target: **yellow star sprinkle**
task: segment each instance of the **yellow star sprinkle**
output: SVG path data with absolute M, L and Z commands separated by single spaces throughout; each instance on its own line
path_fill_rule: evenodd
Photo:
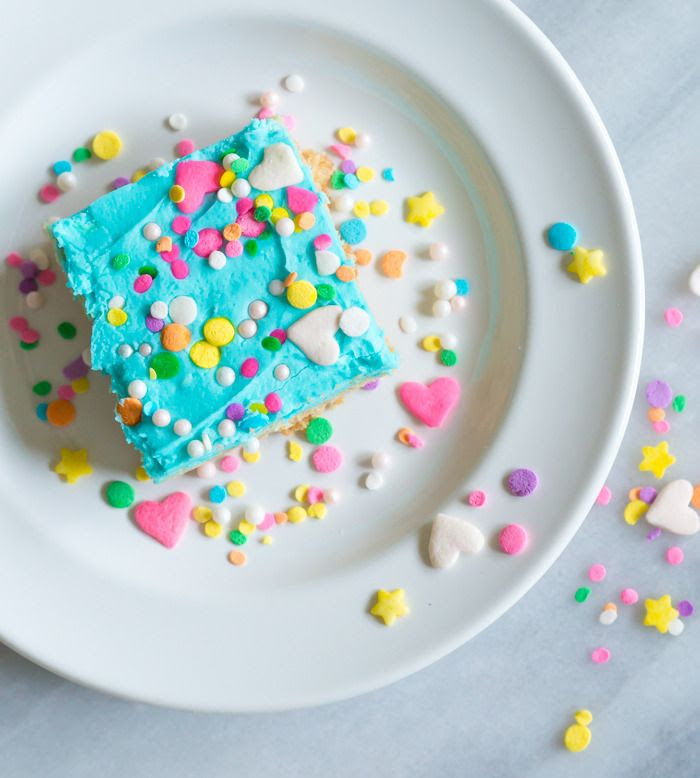
M 669 626 L 679 615 L 679 611 L 672 607 L 671 599 L 670 595 L 664 595 L 657 600 L 649 599 L 645 600 L 646 615 L 643 624 L 646 626 L 651 626 L 656 627 L 659 632 L 664 633 L 668 631 Z
M 655 477 L 659 479 L 663 478 L 667 468 L 676 462 L 676 458 L 668 450 L 668 442 L 664 441 L 655 446 L 646 446 L 642 448 L 643 459 L 639 466 L 639 471 L 649 471 L 653 473 Z
M 295 441 L 288 441 L 288 457 L 291 461 L 298 462 L 302 460 L 303 450 L 301 445 Z
M 407 197 L 406 204 L 407 209 L 405 219 L 409 223 L 417 224 L 425 228 L 429 227 L 434 219 L 444 213 L 445 209 L 438 201 L 435 195 L 431 190 L 420 196 Z
M 590 250 L 577 246 L 572 251 L 573 259 L 567 267 L 567 271 L 578 275 L 579 281 L 583 284 L 587 284 L 594 276 L 606 276 L 607 270 L 603 262 L 604 256 L 603 252 L 599 249 Z
M 61 459 L 53 468 L 56 473 L 63 476 L 68 483 L 75 483 L 82 476 L 90 475 L 93 471 L 92 468 L 88 462 L 87 457 L 87 449 L 73 450 L 62 448 L 60 451 L 61 455 Z
M 390 592 L 385 590 L 378 590 L 377 595 L 377 602 L 371 609 L 370 613 L 379 618 L 383 619 L 385 626 L 392 626 L 396 619 L 405 616 L 410 612 L 405 602 L 405 591 L 402 589 L 396 589 Z

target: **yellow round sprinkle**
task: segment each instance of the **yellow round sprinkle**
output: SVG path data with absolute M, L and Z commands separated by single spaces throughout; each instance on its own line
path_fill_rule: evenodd
M 627 523 L 634 526 L 648 510 L 648 504 L 641 500 L 637 499 L 628 503 L 624 510 L 624 518 Z
M 308 515 L 313 518 L 320 519 L 324 519 L 327 514 L 327 506 L 323 503 L 313 503 L 308 509 Z
M 303 521 L 307 518 L 307 511 L 303 507 L 299 506 L 294 506 L 287 511 L 288 521 L 292 523 L 299 523 Z
M 152 368 L 149 368 L 149 379 L 153 380 L 157 379 L 157 375 L 156 371 Z
M 427 336 L 422 340 L 421 345 L 424 350 L 431 352 L 435 352 L 439 351 L 441 347 L 440 340 L 438 336 L 430 335 L 432 336 Z
M 137 467 L 134 476 L 138 481 L 146 481 L 150 480 L 150 477 L 142 465 Z
M 170 188 L 169 192 L 169 196 L 172 202 L 177 203 L 182 202 L 185 198 L 186 193 L 184 188 L 180 185 L 175 184 Z
M 261 456 L 260 452 L 248 452 L 244 449 L 241 450 L 241 455 L 244 461 L 248 463 L 255 463 L 259 461 Z
M 274 201 L 270 195 L 266 193 L 262 193 L 255 198 L 255 203 L 256 207 L 266 207 L 272 209 L 274 205 Z
M 294 307 L 300 309 L 307 309 L 314 305 L 317 299 L 317 292 L 314 286 L 309 282 L 305 280 L 299 280 L 292 283 L 287 289 L 287 301 Z
M 389 203 L 385 200 L 380 199 L 371 201 L 370 206 L 370 211 L 372 215 L 376 216 L 380 216 L 386 214 L 389 210 Z
M 240 521 L 237 528 L 242 533 L 247 536 L 251 534 L 255 531 L 255 525 L 251 523 L 244 519 Z
M 224 346 L 231 342 L 235 335 L 235 330 L 234 326 L 230 320 L 224 317 L 216 317 L 208 320 L 204 325 L 203 330 L 203 334 L 206 341 L 213 346 Z
M 71 386 L 76 394 L 81 394 L 87 392 L 89 388 L 89 381 L 87 377 L 80 377 L 82 378 L 75 379 L 71 382 Z
M 99 158 L 105 160 L 112 159 L 120 153 L 122 146 L 122 141 L 120 137 L 116 132 L 109 130 L 104 130 L 95 135 L 92 142 L 92 152 Z
M 191 348 L 189 354 L 192 361 L 195 365 L 201 368 L 211 368 L 217 365 L 220 359 L 219 348 L 203 340 L 195 343 Z
M 135 183 L 142 179 L 146 175 L 148 171 L 143 169 L 137 169 L 133 174 L 131 178 L 131 183 Z
M 276 207 L 272 209 L 270 219 L 273 225 L 277 223 L 280 219 L 289 217 L 289 212 L 285 208 L 281 207 Z
M 273 542 L 273 537 L 269 535 L 266 535 L 261 538 L 261 543 L 265 545 L 271 545 Z
M 204 532 L 206 536 L 211 537 L 217 537 L 221 535 L 222 529 L 221 525 L 217 522 L 213 520 L 209 520 L 204 525 Z
M 586 709 L 581 709 L 583 710 L 577 711 L 574 717 L 576 722 L 581 725 L 585 726 L 589 725 L 592 721 L 593 717 L 590 711 Z
M 374 178 L 376 174 L 374 169 L 370 167 L 365 166 L 361 166 L 357 168 L 355 175 L 358 179 L 363 182 L 369 182 Z
M 192 518 L 196 521 L 201 524 L 205 524 L 212 519 L 213 515 L 211 508 L 202 505 L 198 505 L 193 508 L 192 513 Z
M 336 135 L 337 137 L 342 143 L 349 144 L 353 143 L 357 134 L 354 128 L 347 126 L 341 128 L 337 130 Z
M 298 502 L 302 503 L 306 501 L 306 496 L 310 485 L 302 484 L 295 488 L 294 493 L 294 499 Z
M 232 497 L 239 497 L 243 496 L 246 492 L 246 485 L 241 481 L 237 480 L 229 482 L 226 486 L 227 493 Z
M 362 200 L 358 200 L 355 204 L 353 208 L 353 214 L 359 218 L 365 218 L 369 215 L 370 211 L 370 206 L 366 201 Z
M 236 178 L 235 172 L 231 170 L 227 170 L 220 176 L 219 183 L 220 187 L 224 187 L 223 188 L 231 186 L 234 182 Z
M 301 461 L 303 453 L 303 449 L 301 445 L 294 441 L 288 441 L 288 458 L 292 461 L 297 462 Z
M 113 308 L 108 311 L 107 318 L 109 323 L 116 327 L 121 326 L 127 322 L 128 318 L 126 313 L 123 309 L 119 308 Z
M 266 406 L 262 403 L 250 403 L 249 409 L 253 412 L 258 412 L 267 415 L 269 412 Z

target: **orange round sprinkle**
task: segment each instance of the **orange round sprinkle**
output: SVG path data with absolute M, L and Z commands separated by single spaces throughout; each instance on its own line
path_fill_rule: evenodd
M 361 248 L 354 251 L 355 260 L 357 264 L 363 266 L 367 265 L 371 262 L 373 257 L 372 252 L 367 249 Z
M 117 411 L 121 418 L 125 426 L 135 426 L 140 422 L 142 415 L 142 404 L 139 399 L 132 397 L 127 397 L 120 401 L 117 406 Z
M 285 287 L 289 287 L 295 281 L 297 277 L 297 272 L 293 271 L 284 279 L 283 284 Z
M 308 211 L 306 211 L 299 214 L 295 217 L 295 223 L 298 228 L 302 230 L 307 230 L 314 226 L 315 222 L 315 217 L 313 213 Z
M 656 422 L 661 421 L 665 419 L 665 412 L 663 408 L 650 408 L 647 415 L 650 422 Z
M 274 519 L 277 525 L 278 524 L 284 524 L 288 519 L 287 514 L 284 512 L 278 512 L 274 514 Z
M 403 277 L 403 266 L 407 256 L 406 252 L 401 250 L 392 250 L 385 253 L 382 257 L 380 263 L 380 268 L 383 274 L 390 278 L 397 279 Z
M 186 326 L 178 323 L 172 323 L 165 326 L 161 331 L 161 343 L 166 350 L 174 352 L 184 350 L 189 344 L 191 336 L 190 332 Z
M 76 410 L 72 402 L 64 399 L 56 399 L 49 403 L 46 410 L 47 421 L 53 426 L 58 427 L 63 427 L 68 425 L 75 420 Z
M 223 230 L 223 234 L 224 238 L 228 241 L 232 241 L 236 240 L 241 236 L 242 232 L 241 226 L 237 223 L 234 222 L 227 225 Z
M 348 282 L 352 281 L 356 278 L 357 274 L 356 270 L 353 266 L 349 265 L 341 265 L 336 271 L 336 275 L 338 279 L 344 282 Z
M 640 487 L 636 487 L 629 490 L 628 494 L 628 498 L 630 502 L 634 501 L 639 499 Z
M 697 509 L 700 509 L 700 484 L 694 487 L 693 494 L 691 501 L 692 506 Z
M 244 566 L 247 562 L 247 557 L 245 553 L 239 550 L 231 550 L 228 555 L 228 561 L 232 564 L 236 566 Z
M 156 244 L 156 251 L 160 253 L 164 252 L 168 252 L 172 250 L 172 240 L 170 236 L 163 236 L 159 238 Z

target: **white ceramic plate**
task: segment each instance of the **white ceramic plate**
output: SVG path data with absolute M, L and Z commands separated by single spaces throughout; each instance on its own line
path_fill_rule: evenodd
M 169 553 L 138 531 L 123 512 L 107 508 L 99 493 L 103 482 L 134 469 L 136 460 L 111 420 L 112 401 L 100 376 L 78 401 L 78 422 L 59 435 L 34 417 L 30 384 L 40 378 L 58 379 L 60 367 L 87 345 L 86 323 L 66 292 L 53 286 L 47 308 L 29 318 L 44 333 L 41 348 L 20 353 L 14 333 L 3 327 L 0 499 L 0 636 L 18 651 L 64 676 L 126 697 L 195 709 L 238 711 L 281 709 L 335 700 L 386 684 L 426 665 L 467 640 L 503 613 L 544 573 L 574 534 L 601 486 L 621 439 L 636 382 L 642 338 L 643 283 L 638 234 L 625 181 L 605 130 L 579 83 L 545 37 L 515 8 L 503 2 L 435 2 L 407 11 L 404 3 L 357 0 L 346 15 L 330 3 L 269 1 L 250 12 L 218 0 L 186 11 L 168 3 L 125 2 L 110 20 L 54 4 L 25 28 L 30 11 L 20 6 L 5 18 L 3 89 L 2 251 L 25 250 L 41 240 L 40 219 L 74 211 L 103 191 L 107 182 L 159 156 L 171 156 L 175 141 L 186 135 L 206 144 L 241 127 L 254 110 L 249 98 L 291 71 L 303 74 L 308 86 L 302 95 L 284 94 L 282 109 L 298 117 L 297 137 L 307 146 L 323 147 L 339 125 L 350 124 L 373 135 L 373 145 L 358 157 L 377 168 L 393 165 L 397 183 L 374 182 L 364 193 L 389 199 L 393 216 L 370 220 L 370 249 L 408 248 L 408 277 L 396 283 L 366 268 L 361 285 L 403 359 L 399 373 L 374 392 L 358 392 L 332 415 L 335 438 L 348 460 L 340 477 L 314 475 L 305 464 L 289 463 L 280 437 L 264 442 L 262 463 L 241 469 L 251 499 L 275 510 L 290 506 L 289 488 L 303 481 L 340 488 L 344 498 L 325 521 L 278 528 L 271 548 L 251 543 L 247 568 L 227 564 L 228 540 L 207 540 L 193 523 L 178 549 Z M 416 346 L 419 336 L 436 332 L 458 333 L 460 364 L 450 371 L 464 384 L 464 400 L 448 429 L 418 429 L 393 397 L 398 380 L 431 378 L 449 371 Z M 118 129 L 127 144 L 118 160 L 79 167 L 80 187 L 52 206 L 40 206 L 34 197 L 49 164 L 104 127 Z M 486 550 L 445 573 L 425 563 L 426 528 L 438 510 L 474 520 L 489 538 Z M 545 245 L 542 230 L 559 218 L 575 221 L 583 244 L 605 249 L 610 274 L 583 287 L 562 269 L 562 256 Z M 429 315 L 430 289 L 436 279 L 468 276 L 473 289 L 469 310 L 440 321 Z M 448 211 L 428 232 L 399 220 L 403 196 L 435 189 Z M 61 445 L 88 447 L 96 473 L 71 488 L 48 469 Z M 388 630 L 367 613 L 378 587 L 405 587 L 412 614 Z M 498 528 L 515 520 L 530 529 L 530 549 L 517 559 L 499 553 L 492 542 Z M 383 490 L 368 493 L 357 485 L 373 450 L 390 451 L 394 461 Z M 542 479 L 538 493 L 524 500 L 507 496 L 501 480 L 513 466 L 532 467 Z M 161 497 L 177 486 L 202 496 L 208 484 L 189 475 L 168 486 L 138 485 L 138 498 Z M 3 318 L 21 311 L 14 270 L 4 274 Z M 395 432 L 408 423 L 428 441 L 421 452 L 396 443 Z M 79 338 L 69 343 L 52 334 L 59 312 L 79 325 Z M 432 239 L 451 246 L 450 260 L 434 264 L 423 253 Z M 175 135 L 162 123 L 175 110 L 191 117 L 188 131 Z M 396 321 L 401 313 L 414 313 L 420 322 L 417 336 L 401 334 Z M 463 498 L 476 487 L 489 493 L 486 508 L 468 508 Z M 32 40 L 62 41 L 49 49 L 33 47 Z

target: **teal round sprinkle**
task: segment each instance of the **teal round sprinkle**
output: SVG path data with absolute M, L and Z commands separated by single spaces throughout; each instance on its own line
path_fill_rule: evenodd
M 57 331 L 59 335 L 65 339 L 69 340 L 74 338 L 77 331 L 75 326 L 69 322 L 65 321 L 60 323 L 57 327 Z
M 147 417 L 151 417 L 156 410 L 157 410 L 157 406 L 155 402 L 151 400 L 148 400 L 142 404 L 142 412 L 143 416 Z
M 157 268 L 151 265 L 146 265 L 139 268 L 139 275 L 149 275 L 154 279 L 158 276 L 158 272 Z
M 72 171 L 72 166 L 70 162 L 66 160 L 61 160 L 53 163 L 53 170 L 54 174 L 58 176 L 63 173 Z
M 130 263 L 130 258 L 129 254 L 125 253 L 119 253 L 112 258 L 111 262 L 112 266 L 115 270 L 119 270 L 124 268 Z
M 261 344 L 263 348 L 269 351 L 274 352 L 279 351 L 282 345 L 279 339 L 273 336 L 267 336 L 262 339 Z
M 194 248 L 197 244 L 199 240 L 199 235 L 197 231 L 190 229 L 185 234 L 183 238 L 184 245 L 189 248 Z
M 246 535 L 238 530 L 233 530 L 229 535 L 230 541 L 236 545 L 244 545 L 247 541 Z
M 257 241 L 253 239 L 249 239 L 245 244 L 244 249 L 246 254 L 251 257 L 255 257 L 259 251 L 259 247 Z
M 341 170 L 336 170 L 331 174 L 330 181 L 331 188 L 337 190 L 345 188 L 345 175 Z
M 575 602 L 581 603 L 585 602 L 592 590 L 588 587 L 581 587 L 577 589 L 574 595 Z
M 323 300 L 332 300 L 336 297 L 336 292 L 335 288 L 331 285 L 326 283 L 321 283 L 316 286 L 317 293 L 319 298 Z
M 309 443 L 316 445 L 320 445 L 328 441 L 331 437 L 333 433 L 333 429 L 331 423 L 326 419 L 322 417 L 316 417 L 310 421 L 306 429 L 306 436 Z
M 222 503 L 226 498 L 227 494 L 226 490 L 223 486 L 219 485 L 215 485 L 210 489 L 209 494 L 209 500 L 214 503 Z
M 679 413 L 683 412 L 686 406 L 686 397 L 683 395 L 678 395 L 673 398 L 672 404 L 673 410 Z
M 246 158 L 240 157 L 233 161 L 230 168 L 234 173 L 239 174 L 245 172 L 249 166 L 249 162 Z
M 465 296 L 469 294 L 470 288 L 469 282 L 465 279 L 453 279 L 457 289 L 456 294 L 460 296 Z
M 75 162 L 81 162 L 90 159 L 92 155 L 91 151 L 85 147 L 77 147 L 73 152 L 72 157 Z
M 395 177 L 393 167 L 389 167 L 382 170 L 382 178 L 389 182 L 395 182 Z
M 46 380 L 43 380 L 36 383 L 33 387 L 33 392 L 40 396 L 46 396 L 51 392 L 52 386 L 50 382 Z
M 443 365 L 448 366 L 453 366 L 458 362 L 456 353 L 452 350 L 448 349 L 442 349 L 440 353 L 440 360 Z
M 270 208 L 266 206 L 257 206 L 254 211 L 254 219 L 259 222 L 267 221 L 270 218 L 271 212 Z
M 343 180 L 346 187 L 350 189 L 355 189 L 359 186 L 360 182 L 356 175 L 352 173 L 345 173 Z
M 19 344 L 21 349 L 29 351 L 34 349 L 39 345 L 39 341 L 37 339 L 37 341 L 30 343 L 29 343 L 22 341 L 21 340 Z
M 36 411 L 37 417 L 41 420 L 45 422 L 47 421 L 47 410 L 48 404 L 44 402 L 40 403 L 36 406 Z
M 134 502 L 135 494 L 133 487 L 129 484 L 123 481 L 116 480 L 108 483 L 106 488 L 105 495 L 107 502 L 111 507 L 118 508 L 127 508 Z
M 340 235 L 349 245 L 355 245 L 361 242 L 366 238 L 367 230 L 364 222 L 360 219 L 351 219 L 342 223 L 340 227 Z
M 551 247 L 557 250 L 564 251 L 569 251 L 575 246 L 578 237 L 576 228 L 572 225 L 566 222 L 559 222 L 552 225 L 547 232 L 547 239 Z

